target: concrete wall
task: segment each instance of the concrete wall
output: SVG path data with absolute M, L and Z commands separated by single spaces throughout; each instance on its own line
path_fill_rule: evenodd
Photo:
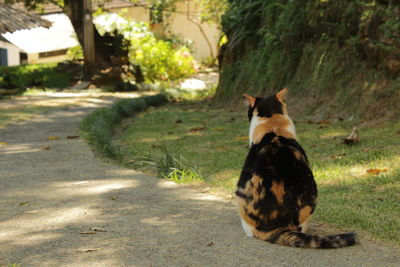
M 126 19 L 131 19 L 138 22 L 149 22 L 150 18 L 150 14 L 149 10 L 144 8 L 145 7 L 131 7 L 129 8 L 115 9 L 111 9 L 109 10 L 113 13 L 115 13 Z
M 0 41 L 0 48 L 4 48 L 7 49 L 8 65 L 8 66 L 12 66 L 19 65 L 20 63 L 20 54 L 18 53 L 23 52 L 23 51 L 14 45 L 8 42 Z
M 47 57 L 43 57 L 41 58 L 39 57 L 39 53 L 30 53 L 32 54 L 28 54 L 28 63 L 31 64 L 51 63 L 55 63 L 64 61 L 68 58 L 67 57 L 66 55 L 59 55 Z
M 187 18 L 187 13 L 191 14 L 190 17 L 191 18 L 199 23 L 199 18 L 195 16 L 199 13 L 198 8 L 193 1 L 188 1 L 186 2 L 178 2 L 176 8 L 176 12 L 170 17 L 170 21 L 169 30 L 185 39 L 189 39 L 193 41 L 194 56 L 197 60 L 201 60 L 206 58 L 212 55 L 215 57 L 217 52 L 217 47 L 220 35 L 220 32 L 215 24 L 202 23 L 201 26 L 210 43 L 211 42 L 212 54 L 206 40 L 198 26 L 193 22 Z
M 184 39 L 189 39 L 193 41 L 193 55 L 198 62 L 212 55 L 215 57 L 217 52 L 217 46 L 220 36 L 220 32 L 215 24 L 202 23 L 201 26 L 211 44 L 212 49 L 212 53 L 210 53 L 210 49 L 205 39 L 198 26 L 187 18 L 188 6 L 189 8 L 189 13 L 194 20 L 199 21 L 198 17 L 195 16 L 199 14 L 198 6 L 195 5 L 194 1 L 186 1 L 184 2 L 178 2 L 176 8 L 176 12 L 172 14 L 164 24 L 169 28 L 163 30 L 164 34 L 170 31 Z M 140 21 L 149 22 L 150 16 L 149 10 L 142 7 L 129 7 L 131 8 L 116 9 L 112 9 L 109 11 L 120 15 L 125 18 Z M 153 25 L 153 30 L 160 32 L 158 25 Z

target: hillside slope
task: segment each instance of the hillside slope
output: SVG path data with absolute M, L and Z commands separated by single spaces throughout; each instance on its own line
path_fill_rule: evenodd
M 222 47 L 220 53 L 221 77 L 216 96 L 217 101 L 225 100 L 237 101 L 243 92 L 249 92 L 258 95 L 268 94 L 276 91 L 285 86 L 290 87 L 292 111 L 299 112 L 323 119 L 333 117 L 373 120 L 377 118 L 399 118 L 400 84 L 400 1 L 396 0 L 346 0 L 342 1 L 324 0 L 311 1 L 305 0 L 252 0 L 246 1 L 230 0 L 230 6 L 223 19 L 223 29 L 229 41 Z

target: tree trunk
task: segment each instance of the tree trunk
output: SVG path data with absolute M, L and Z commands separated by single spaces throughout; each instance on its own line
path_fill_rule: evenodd
M 73 26 L 79 42 L 84 49 L 84 26 L 83 19 L 85 14 L 84 5 L 84 1 L 78 0 L 64 0 L 64 10 L 67 15 L 70 19 Z M 105 38 L 101 36 L 98 32 L 96 28 L 94 28 L 94 34 L 95 56 L 95 61 L 98 67 L 105 67 L 111 65 L 111 61 L 110 52 L 105 43 Z

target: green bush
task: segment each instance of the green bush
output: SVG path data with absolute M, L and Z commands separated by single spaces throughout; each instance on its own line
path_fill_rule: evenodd
M 152 82 L 156 80 L 174 80 L 184 78 L 188 76 L 194 72 L 193 62 L 194 60 L 188 48 L 174 41 L 173 42 L 165 40 L 157 39 L 150 30 L 148 24 L 143 22 L 136 22 L 128 20 L 118 20 L 110 15 L 101 15 L 106 16 L 104 20 L 116 20 L 107 26 L 95 25 L 101 34 L 122 35 L 127 42 L 129 51 L 129 60 L 131 64 L 140 66 L 144 73 L 146 79 Z
M 57 63 L 53 63 L 49 64 L 34 64 L 17 66 L 7 67 L 0 67 L 0 88 L 11 89 L 19 89 L 22 91 L 29 87 L 42 87 L 53 88 L 51 87 L 61 88 L 69 86 L 71 77 L 66 73 L 58 72 L 55 68 Z
M 81 46 L 79 45 L 72 47 L 67 50 L 67 58 L 70 60 L 77 60 L 84 59 L 83 52 L 83 50 Z

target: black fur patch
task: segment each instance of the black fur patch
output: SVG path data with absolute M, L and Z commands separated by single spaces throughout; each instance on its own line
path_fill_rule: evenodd
M 283 114 L 283 108 L 281 102 L 277 100 L 275 96 L 269 96 L 271 97 L 263 98 L 257 98 L 256 104 L 257 110 L 259 114 L 260 117 L 272 117 L 273 114 Z

